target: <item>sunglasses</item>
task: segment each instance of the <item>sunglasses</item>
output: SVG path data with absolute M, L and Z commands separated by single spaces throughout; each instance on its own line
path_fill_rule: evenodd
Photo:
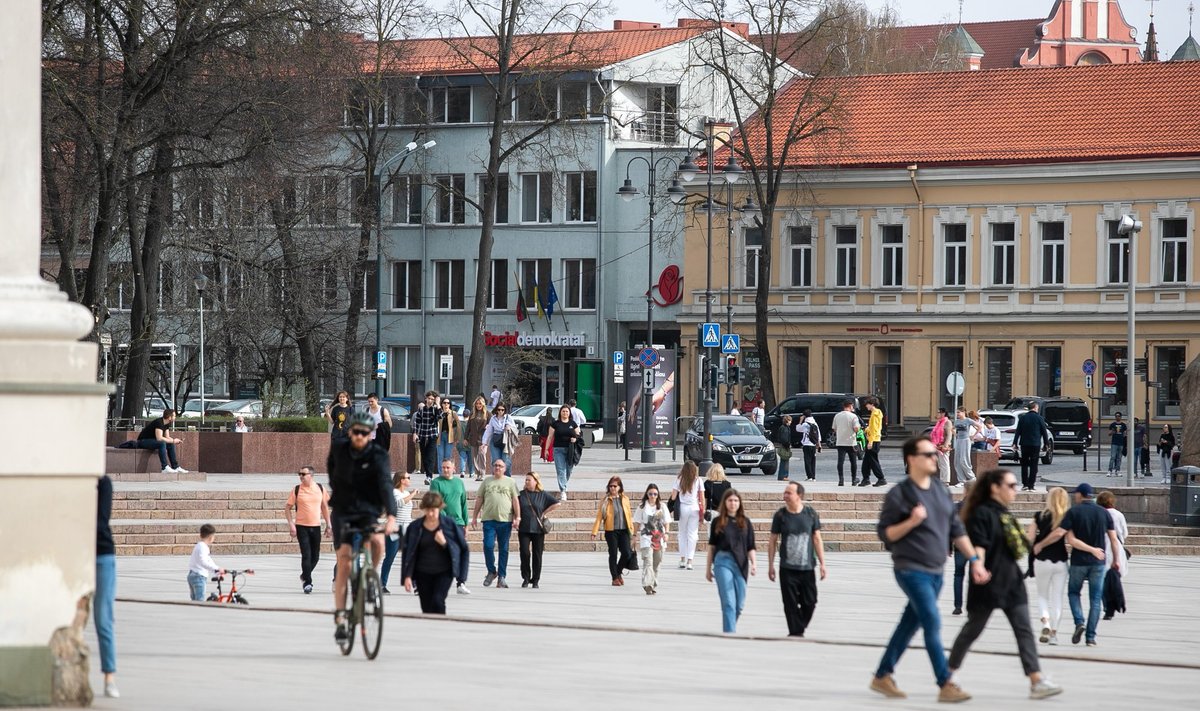
M 349 433 L 351 436 L 370 437 L 370 430 L 355 429 L 351 429 Z
M 299 477 L 303 477 L 309 474 L 306 472 L 299 472 L 298 475 Z

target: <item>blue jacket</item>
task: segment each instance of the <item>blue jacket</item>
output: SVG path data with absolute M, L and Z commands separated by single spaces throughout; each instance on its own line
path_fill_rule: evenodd
M 451 568 L 455 573 L 455 577 L 458 582 L 466 582 L 469 565 L 469 550 L 463 529 L 452 519 L 443 512 L 440 516 L 440 526 L 446 540 L 451 560 Z M 425 529 L 422 517 L 414 519 L 409 525 L 405 535 L 402 562 L 402 581 L 412 577 L 415 570 L 418 545 L 423 535 L 433 535 Z
M 1014 434 L 1014 440 L 1017 445 L 1023 447 L 1041 447 L 1049 438 L 1047 434 L 1047 427 L 1043 418 L 1039 413 L 1031 410 L 1019 416 L 1017 422 Z

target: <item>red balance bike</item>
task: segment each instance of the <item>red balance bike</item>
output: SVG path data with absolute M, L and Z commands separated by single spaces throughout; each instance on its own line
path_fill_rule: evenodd
M 248 605 L 246 598 L 239 593 L 237 581 L 239 576 L 255 575 L 253 569 L 241 570 L 227 570 L 226 574 L 230 576 L 231 580 L 231 588 L 229 592 L 225 593 L 222 587 L 223 575 L 212 576 L 211 580 L 217 583 L 217 592 L 210 594 L 207 599 L 208 602 L 224 603 Z

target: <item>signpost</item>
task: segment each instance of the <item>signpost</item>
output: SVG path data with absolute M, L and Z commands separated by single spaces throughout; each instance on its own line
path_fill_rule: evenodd
M 701 346 L 704 348 L 718 348 L 721 344 L 721 324 L 713 322 L 706 322 L 701 325 Z
M 946 386 L 947 392 L 954 397 L 954 412 L 951 413 L 951 420 L 956 415 L 959 403 L 959 399 L 965 391 L 965 378 L 961 372 L 955 371 L 947 375 Z
M 376 366 L 374 378 L 376 380 L 387 380 L 387 354 L 385 350 L 379 350 L 376 354 Z
M 1106 395 L 1113 395 L 1117 393 L 1118 375 L 1112 371 L 1108 371 L 1103 374 L 1103 393 Z
M 725 355 L 737 355 L 740 351 L 740 337 L 738 334 L 728 333 L 721 339 L 721 352 Z
M 614 384 L 623 384 L 625 381 L 625 355 L 623 351 L 614 351 L 612 356 L 613 360 L 613 380 Z

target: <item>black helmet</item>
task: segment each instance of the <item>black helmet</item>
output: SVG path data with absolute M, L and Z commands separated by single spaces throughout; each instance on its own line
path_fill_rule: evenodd
M 370 415 L 365 412 L 356 412 L 350 419 L 349 426 L 352 427 L 356 425 L 362 426 L 373 431 L 376 427 L 376 422 Z

